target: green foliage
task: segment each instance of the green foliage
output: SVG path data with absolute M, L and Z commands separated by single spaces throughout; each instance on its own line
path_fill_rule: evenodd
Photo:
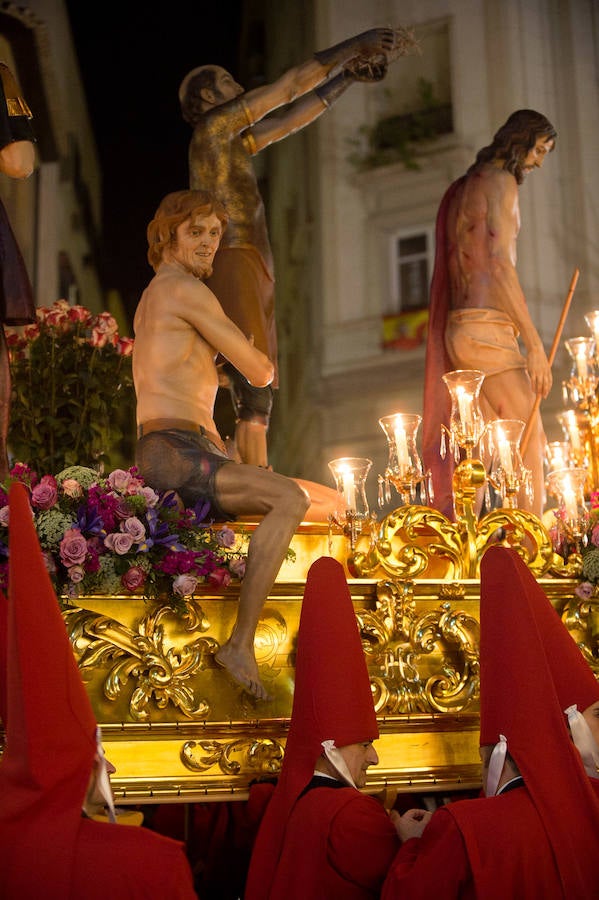
M 131 364 L 132 338 L 119 338 L 116 322 L 108 313 L 93 315 L 82 306 L 69 306 L 63 299 L 49 307 L 37 309 L 38 323 L 19 329 L 6 329 L 10 353 L 12 382 L 11 413 L 8 441 L 11 458 L 41 472 L 57 472 L 73 464 L 100 468 L 121 463 L 123 442 L 133 428 L 135 403 Z
M 421 77 L 418 81 L 419 108 L 416 112 L 384 118 L 378 121 L 373 127 L 363 126 L 358 130 L 362 138 L 351 139 L 349 143 L 355 148 L 347 160 L 360 171 L 400 162 L 408 169 L 417 171 L 420 167 L 416 157 L 416 145 L 433 139 L 440 134 L 452 131 L 451 106 L 442 104 L 435 98 L 433 84 Z M 364 152 L 364 139 L 366 139 L 366 152 Z

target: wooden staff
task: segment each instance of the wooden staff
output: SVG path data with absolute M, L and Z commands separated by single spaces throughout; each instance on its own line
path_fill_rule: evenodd
M 569 289 L 555 333 L 552 346 L 548 357 L 549 365 L 553 365 L 554 360 L 561 337 L 562 332 L 579 276 L 579 269 L 575 268 L 570 284 Z M 534 405 L 524 431 L 520 444 L 520 448 L 521 456 L 523 457 L 527 448 L 533 424 L 541 402 L 541 396 L 539 393 L 535 398 Z

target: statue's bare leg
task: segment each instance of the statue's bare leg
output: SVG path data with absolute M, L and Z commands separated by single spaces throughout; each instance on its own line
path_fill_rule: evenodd
M 216 476 L 216 491 L 219 505 L 233 516 L 262 516 L 261 520 L 250 539 L 245 576 L 240 587 L 238 614 L 230 636 L 215 654 L 216 663 L 226 668 L 232 677 L 258 699 L 268 699 L 268 694 L 259 677 L 254 648 L 254 637 L 264 603 L 273 585 L 298 526 L 304 518 L 310 504 L 309 496 L 295 481 L 273 472 L 252 466 L 232 464 L 221 467 Z

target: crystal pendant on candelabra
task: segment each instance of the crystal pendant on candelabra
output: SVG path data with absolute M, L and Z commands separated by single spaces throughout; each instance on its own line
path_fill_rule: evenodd
M 487 434 L 491 458 L 490 479 L 495 489 L 502 498 L 503 506 L 507 508 L 517 508 L 520 489 L 524 491 L 532 504 L 532 478 L 531 471 L 524 466 L 521 456 L 519 447 L 525 425 L 522 420 L 514 419 L 497 419 L 488 423 Z
M 454 370 L 442 376 L 451 396 L 451 411 L 449 433 L 449 447 L 457 462 L 459 458 L 459 448 L 464 449 L 468 458 L 472 457 L 473 449 L 480 441 L 485 429 L 484 418 L 479 406 L 479 395 L 485 375 L 481 370 Z
M 572 359 L 572 366 L 569 380 L 566 385 L 568 393 L 574 403 L 589 400 L 594 397 L 598 382 L 597 368 L 595 360 L 595 339 L 590 337 L 577 337 L 565 341 L 565 346 Z
M 391 501 L 391 484 L 395 488 L 401 498 L 403 504 L 414 503 L 416 498 L 416 490 L 419 485 L 428 499 L 428 490 L 417 446 L 417 436 L 422 417 L 416 414 L 407 414 L 398 413 L 379 418 L 379 424 L 386 435 L 388 446 L 388 463 L 384 475 L 379 477 L 379 507 Z
M 585 489 L 589 475 L 587 468 L 565 468 L 551 472 L 548 476 L 548 491 L 557 499 L 558 507 L 555 511 L 556 523 L 555 529 L 557 537 L 558 549 L 565 545 L 569 547 L 574 546 L 580 548 L 585 539 L 589 521 L 589 512 L 585 499 Z

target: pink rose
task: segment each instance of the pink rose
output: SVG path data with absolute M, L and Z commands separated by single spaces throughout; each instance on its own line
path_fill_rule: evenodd
M 149 508 L 153 508 L 157 505 L 159 498 L 158 494 L 149 486 L 143 486 L 139 488 L 138 493 L 145 498 L 146 506 Z
M 57 481 L 52 475 L 43 475 L 38 485 L 32 489 L 31 498 L 31 502 L 32 506 L 45 510 L 49 509 L 54 506 L 58 498 Z
M 246 560 L 242 558 L 234 559 L 229 563 L 229 569 L 233 576 L 237 577 L 240 580 L 242 580 L 245 574 L 246 568 Z
M 73 499 L 77 499 L 83 496 L 83 488 L 79 482 L 75 479 L 69 478 L 71 479 L 65 479 L 62 483 L 62 489 L 65 495 Z
M 140 543 L 144 541 L 146 537 L 146 531 L 144 525 L 136 516 L 127 518 L 124 522 L 122 522 L 120 527 L 122 532 L 130 535 L 135 543 Z
M 131 514 L 130 508 L 125 498 L 121 496 L 119 496 L 115 506 L 114 507 L 114 513 L 116 517 L 120 520 L 125 520 L 129 518 Z
M 133 592 L 141 588 L 145 584 L 146 578 L 146 574 L 142 568 L 138 566 L 131 566 L 125 574 L 121 578 L 121 582 L 126 590 Z
M 81 582 L 85 576 L 85 571 L 82 565 L 72 565 L 68 570 L 68 574 L 69 578 L 72 583 L 76 584 Z
M 218 587 L 225 587 L 231 582 L 231 576 L 228 570 L 224 568 L 217 568 L 209 574 L 208 579 L 209 583 Z
M 107 345 L 108 341 L 108 336 L 104 333 L 94 328 L 91 335 L 90 342 L 91 346 L 95 349 L 102 349 Z
M 8 527 L 9 523 L 9 506 L 5 504 L 0 510 L 0 526 Z
M 125 493 L 131 480 L 131 476 L 129 472 L 121 469 L 116 469 L 110 473 L 108 477 L 108 481 L 112 489 L 120 493 Z
M 129 552 L 134 542 L 131 535 L 121 532 L 117 532 L 107 535 L 104 539 L 104 543 L 106 547 L 119 555 L 124 555 Z
M 225 548 L 231 548 L 235 545 L 236 537 L 235 532 L 231 529 L 225 526 L 217 532 L 215 535 L 218 545 Z
M 39 337 L 40 331 L 40 326 L 36 323 L 25 326 L 23 330 L 23 335 L 28 341 L 32 341 Z
M 10 356 L 11 360 L 16 359 L 23 359 L 28 345 L 27 339 L 23 336 L 10 331 L 8 326 L 5 326 L 6 330 L 6 343 L 11 352 Z
M 88 309 L 80 305 L 74 305 L 68 308 L 67 315 L 68 319 L 73 322 L 80 322 L 86 324 L 91 318 L 91 314 Z
M 134 346 L 134 339 L 129 337 L 120 337 L 117 344 L 117 351 L 121 356 L 126 357 L 130 356 L 132 354 Z
M 85 538 L 81 533 L 80 529 L 76 528 L 71 528 L 66 531 L 60 543 L 60 557 L 64 565 L 68 568 L 74 565 L 83 565 L 87 554 L 87 543 Z
M 69 323 L 68 319 L 64 310 L 57 308 L 51 308 L 48 312 L 44 319 L 45 325 L 61 331 L 65 331 L 68 329 Z
M 198 578 L 188 574 L 183 574 L 176 577 L 173 582 L 173 592 L 177 595 L 183 597 L 192 595 L 196 588 L 198 583 Z
M 127 495 L 139 495 L 143 489 L 144 485 L 143 479 L 131 473 L 131 469 L 129 472 L 130 476 L 130 481 L 127 490 Z
M 90 342 L 92 347 L 101 349 L 108 344 L 116 346 L 118 339 L 118 326 L 116 321 L 110 313 L 104 312 L 94 317 Z
M 118 333 L 118 325 L 115 318 L 108 312 L 105 311 L 98 314 L 94 317 L 94 327 L 107 334 L 110 335 Z

